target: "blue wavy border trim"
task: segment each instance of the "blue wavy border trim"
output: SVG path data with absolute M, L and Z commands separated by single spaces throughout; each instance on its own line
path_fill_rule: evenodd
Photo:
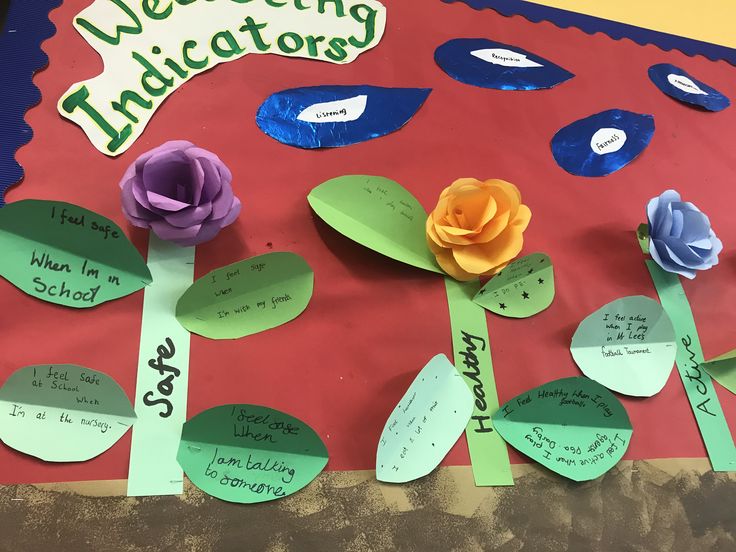
M 541 5 L 522 0 L 441 0 L 446 3 L 463 3 L 476 10 L 491 9 L 505 16 L 521 15 L 532 22 L 549 21 L 562 28 L 575 27 L 589 34 L 601 32 L 616 40 L 627 38 L 641 45 L 652 44 L 666 51 L 676 49 L 689 56 L 701 55 L 713 61 L 724 60 L 736 66 L 736 49 L 656 31 L 636 26 Z
M 41 93 L 33 83 L 33 74 L 47 66 L 48 58 L 41 48 L 41 43 L 55 34 L 57 30 L 48 17 L 49 12 L 60 5 L 62 0 L 12 0 L 3 27 L 0 32 L 0 96 L 4 99 L 0 115 L 0 207 L 5 203 L 4 196 L 7 189 L 23 179 L 24 171 L 15 158 L 16 151 L 31 140 L 34 132 L 24 120 L 27 110 L 40 103 Z

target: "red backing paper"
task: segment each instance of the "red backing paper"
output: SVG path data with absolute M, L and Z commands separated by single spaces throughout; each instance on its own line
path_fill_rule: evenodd
M 736 347 L 736 226 L 732 221 L 736 197 L 736 107 L 714 115 L 688 107 L 661 94 L 646 76 L 649 65 L 669 61 L 736 100 L 736 69 L 727 65 L 568 29 L 437 2 L 384 1 L 389 15 L 383 42 L 347 66 L 268 55 L 251 55 L 219 66 L 185 84 L 160 107 L 142 137 L 122 156 L 113 160 L 96 151 L 79 128 L 58 116 L 55 103 L 70 84 L 101 72 L 101 60 L 72 27 L 72 18 L 90 1 L 68 0 L 50 15 L 59 32 L 44 44 L 51 65 L 35 78 L 44 100 L 26 116 L 36 135 L 17 155 L 27 174 L 24 184 L 9 191 L 8 202 L 30 197 L 74 202 L 116 220 L 145 255 L 147 232 L 129 226 L 121 214 L 118 182 L 126 167 L 141 153 L 170 139 L 187 139 L 218 154 L 233 169 L 235 190 L 245 206 L 239 220 L 209 243 L 196 247 L 196 278 L 219 266 L 269 251 L 292 251 L 305 257 L 315 271 L 315 294 L 306 311 L 294 321 L 260 334 L 233 341 L 213 341 L 192 335 L 188 416 L 222 403 L 257 403 L 280 409 L 309 423 L 323 438 L 330 452 L 329 470 L 373 468 L 377 441 L 387 417 L 421 367 L 439 351 L 452 357 L 448 310 L 442 278 L 389 260 L 346 239 L 314 217 L 305 196 L 322 181 L 344 174 L 376 174 L 394 179 L 410 190 L 429 211 L 442 189 L 458 177 L 501 178 L 516 183 L 533 214 L 525 239 L 525 252 L 546 251 L 554 261 L 557 293 L 551 308 L 532 318 L 518 321 L 488 314 L 494 365 L 501 402 L 552 379 L 580 374 L 568 351 L 576 325 L 593 310 L 623 295 L 656 295 L 633 231 L 645 218 L 645 202 L 671 186 L 707 213 L 725 246 L 720 265 L 685 283 L 707 358 Z M 88 310 L 63 308 L 31 298 L 0 279 L 0 326 L 3 338 L 0 382 L 21 366 L 43 363 L 76 363 L 109 373 L 134 397 L 143 292 Z M 391 87 L 431 87 L 433 92 L 414 118 L 397 133 L 358 145 L 323 151 L 306 151 L 282 145 L 257 130 L 254 113 L 268 94 L 288 88 L 326 84 L 368 84 Z M 655 115 L 656 131 L 651 145 L 637 160 L 611 176 L 593 180 L 569 175 L 554 163 L 548 141 L 558 129 L 577 119 L 614 107 Z M 434 48 L 455 37 L 485 37 L 536 52 L 578 75 L 552 90 L 514 92 L 480 89 L 453 81 L 433 63 Z M 704 447 L 678 375 L 674 370 L 663 392 L 648 400 L 622 398 L 635 428 L 627 458 L 704 457 Z M 1 483 L 14 483 L 126 478 L 130 443 L 129 433 L 109 451 L 87 463 L 53 466 L 0 446 Z M 447 465 L 469 463 L 464 436 L 444 461 Z M 736 421 L 736 398 L 718 389 L 728 419 Z M 512 462 L 528 461 L 511 450 Z

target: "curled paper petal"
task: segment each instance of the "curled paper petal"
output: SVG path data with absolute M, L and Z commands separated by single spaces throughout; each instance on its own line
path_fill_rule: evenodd
M 435 50 L 435 61 L 449 76 L 458 81 L 479 87 L 503 90 L 533 90 L 551 88 L 574 77 L 572 73 L 541 57 L 515 46 L 508 45 L 482 38 L 461 38 L 448 41 Z
M 321 86 L 298 88 L 282 91 L 272 95 L 260 106 L 256 118 L 257 125 L 267 135 L 285 144 L 303 148 L 341 147 L 383 136 L 397 130 L 406 124 L 422 105 L 432 89 L 420 88 L 386 88 L 364 85 L 354 86 Z
M 442 192 L 437 205 L 427 219 L 426 226 L 427 245 L 435 256 L 438 264 L 452 277 L 461 281 L 467 281 L 482 275 L 492 275 L 504 268 L 521 251 L 523 244 L 523 233 L 530 221 L 531 212 L 527 206 L 521 203 L 521 195 L 516 186 L 503 180 L 493 179 L 482 181 L 471 178 L 460 178 Z
M 673 190 L 668 190 L 650 200 L 647 206 L 649 241 L 649 252 L 655 262 L 667 272 L 676 273 L 691 279 L 695 277 L 697 271 L 707 270 L 718 263 L 718 256 L 724 247 L 711 228 L 709 218 L 690 202 L 682 202 L 679 193 Z
M 717 90 L 691 76 L 682 69 L 670 64 L 663 63 L 651 66 L 648 71 L 649 78 L 663 93 L 681 102 L 702 108 L 709 111 L 717 112 L 726 109 L 730 104 L 730 99 Z
M 193 246 L 212 239 L 224 227 L 232 223 L 241 211 L 241 202 L 234 196 L 231 185 L 232 174 L 222 161 L 214 154 L 187 141 L 169 141 L 141 155 L 129 166 L 120 182 L 122 207 L 126 217 L 135 226 L 149 228 L 161 239 L 171 241 L 182 246 Z
M 597 177 L 607 175 L 619 170 L 635 159 L 649 145 L 655 129 L 654 120 L 651 115 L 644 115 L 618 109 L 611 109 L 579 120 L 559 130 L 551 140 L 551 150 L 556 161 L 565 171 L 578 176 Z

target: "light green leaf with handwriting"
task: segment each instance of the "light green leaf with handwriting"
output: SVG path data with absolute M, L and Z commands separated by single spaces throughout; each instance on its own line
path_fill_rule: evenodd
M 0 247 L 3 257 L 0 267 L 0 274 L 21 290 L 42 300 L 66 306 L 80 308 L 90 307 L 133 293 L 151 282 L 151 275 L 142 257 L 115 223 L 99 214 L 75 205 L 56 201 L 34 200 L 24 200 L 8 204 L 0 210 Z
M 532 316 L 549 307 L 553 300 L 555 292 L 553 268 L 549 257 L 543 253 L 534 253 L 516 260 L 510 264 L 499 273 L 488 281 L 474 298 L 474 302 L 497 314 L 514 318 L 524 318 Z
M 473 411 L 473 396 L 463 377 L 444 355 L 440 354 L 432 358 L 418 374 L 386 422 L 377 447 L 376 477 L 380 482 L 403 483 L 423 477 L 435 469 L 461 436 Z
M 553 381 L 532 389 L 510 400 L 493 415 L 493 425 L 504 440 L 518 450 L 549 469 L 575 481 L 583 481 L 595 479 L 613 467 L 623 456 L 628 447 L 633 430 L 627 413 L 623 406 L 613 394 L 597 382 L 584 377 L 572 377 Z
M 328 461 L 328 452 L 319 435 L 304 422 L 285 413 L 267 407 L 247 404 L 222 405 L 203 411 L 184 424 L 177 459 L 192 483 L 210 495 L 229 502 L 256 503 L 277 499 L 293 494 L 307 485 L 322 471 Z
M 136 416 L 126 394 L 114 380 L 106 374 L 77 365 L 61 364 L 27 366 L 14 372 L 0 389 L 0 438 L 7 446 L 49 462 L 71 462 L 88 460 L 100 454 L 117 442 L 134 423 Z
M 292 320 L 304 311 L 312 296 L 314 277 L 313 271 L 301 256 L 287 252 L 273 252 L 241 261 L 216 269 L 194 282 L 180 298 L 176 306 L 176 317 L 182 326 L 191 332 L 213 339 L 235 339 L 273 328 Z
M 677 350 L 674 329 L 669 317 L 657 301 L 643 296 L 629 296 L 608 303 L 584 319 L 579 326 L 572 339 L 571 352 L 575 361 L 585 375 L 614 391 L 632 396 L 647 397 L 658 393 L 665 385 L 673 369 Z
M 317 215 L 337 231 L 360 244 L 386 256 L 412 266 L 443 274 L 426 242 L 426 226 L 427 215 L 420 203 L 404 187 L 389 179 L 377 176 L 351 175 L 331 179 L 313 189 L 308 196 L 308 202 Z

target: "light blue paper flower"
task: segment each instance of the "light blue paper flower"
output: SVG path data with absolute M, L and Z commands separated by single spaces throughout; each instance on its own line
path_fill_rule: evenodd
M 718 263 L 718 255 L 723 249 L 722 243 L 711 228 L 709 218 L 690 202 L 682 202 L 679 193 L 673 190 L 668 190 L 649 201 L 647 208 L 650 242 L 650 253 L 654 261 L 666 271 L 679 274 L 690 279 L 694 278 L 697 270 L 707 270 Z

